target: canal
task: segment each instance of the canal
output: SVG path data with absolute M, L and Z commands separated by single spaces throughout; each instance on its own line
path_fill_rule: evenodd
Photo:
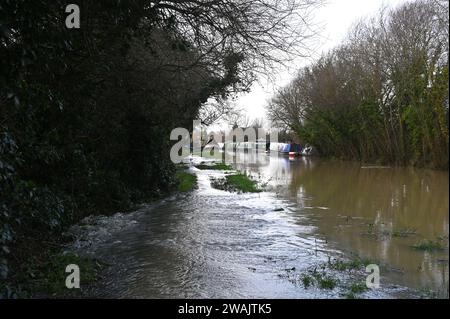
M 260 193 L 232 193 L 211 188 L 210 180 L 228 173 L 223 171 L 196 169 L 192 162 L 189 170 L 198 177 L 198 187 L 193 192 L 176 194 L 163 200 L 143 206 L 135 212 L 88 218 L 70 229 L 77 239 L 68 248 L 83 255 L 96 257 L 108 264 L 99 282 L 87 292 L 90 296 L 117 298 L 342 298 L 351 297 L 374 298 L 448 297 L 448 237 L 449 183 L 448 172 L 364 165 L 353 162 L 334 161 L 315 158 L 294 158 L 260 154 L 251 160 L 233 164 L 233 168 L 245 172 L 261 183 L 265 190 Z M 380 267 L 380 287 L 375 289 L 358 288 L 365 278 L 365 266 L 369 263 Z

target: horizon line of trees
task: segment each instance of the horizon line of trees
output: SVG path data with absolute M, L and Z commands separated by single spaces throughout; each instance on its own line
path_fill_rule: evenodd
M 382 8 L 378 15 L 366 21 L 361 21 L 353 27 L 344 43 L 324 55 L 316 62 L 299 70 L 295 79 L 272 98 L 267 108 L 269 118 L 274 124 L 293 131 L 304 141 L 313 145 L 323 156 L 366 161 L 372 161 L 400 165 L 411 165 L 444 169 L 449 169 L 449 90 L 448 73 L 449 39 L 448 0 L 416 0 L 394 9 Z

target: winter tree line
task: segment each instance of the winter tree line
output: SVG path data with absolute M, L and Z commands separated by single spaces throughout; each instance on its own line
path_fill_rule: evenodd
M 384 8 L 374 17 L 359 22 L 350 31 L 344 43 L 324 55 L 316 62 L 299 70 L 294 80 L 275 95 L 268 105 L 268 114 L 273 123 L 294 132 L 306 143 L 310 143 L 324 156 L 401 165 L 412 165 L 448 169 L 449 159 L 449 99 L 448 64 L 449 42 L 448 0 L 419 0 L 407 3 L 395 9 Z

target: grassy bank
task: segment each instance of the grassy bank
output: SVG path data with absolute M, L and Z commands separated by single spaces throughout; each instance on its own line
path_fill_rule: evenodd
M 185 171 L 178 170 L 176 174 L 176 177 L 178 181 L 178 190 L 181 192 L 187 192 L 192 190 L 196 188 L 197 178 L 196 176 Z
M 15 247 L 23 254 L 10 265 L 15 269 L 12 275 L 8 277 L 8 281 L 0 282 L 0 298 L 75 298 L 82 297 L 83 293 L 100 277 L 100 273 L 106 265 L 93 258 L 82 257 L 74 253 L 65 251 L 63 245 L 69 241 L 70 239 L 59 236 L 51 240 L 29 243 L 25 246 L 21 247 Z M 74 288 L 70 289 L 66 287 L 66 278 L 72 273 L 70 271 L 66 273 L 66 267 L 71 264 L 78 265 L 80 273 L 80 289 Z

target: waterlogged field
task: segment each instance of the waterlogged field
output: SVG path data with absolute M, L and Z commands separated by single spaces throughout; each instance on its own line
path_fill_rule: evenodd
M 190 162 L 189 173 L 196 176 L 197 187 L 152 204 L 132 213 L 93 218 L 72 228 L 77 239 L 70 248 L 83 255 L 94 256 L 109 265 L 104 271 L 102 278 L 86 295 L 102 297 L 167 298 L 419 298 L 448 297 L 448 176 L 447 172 L 366 166 L 354 163 L 302 158 L 294 159 L 260 154 L 245 163 L 235 163 L 230 166 L 219 166 L 196 159 Z M 245 176 L 245 180 L 238 182 L 255 187 L 256 192 L 237 191 L 233 188 L 215 187 L 215 180 L 227 181 L 227 176 Z M 366 265 L 376 265 L 380 272 L 380 288 L 368 289 L 366 283 Z

